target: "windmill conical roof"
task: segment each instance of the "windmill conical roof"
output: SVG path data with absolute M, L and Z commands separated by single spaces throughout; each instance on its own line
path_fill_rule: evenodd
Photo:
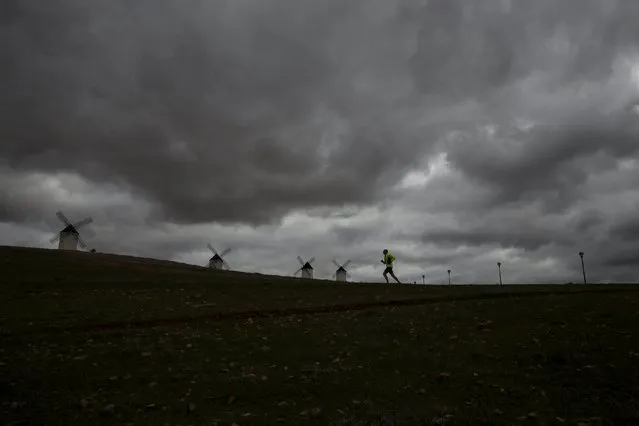
M 78 232 L 74 226 L 70 224 L 71 225 L 67 225 L 61 232 L 62 233 L 71 233 L 78 234 Z

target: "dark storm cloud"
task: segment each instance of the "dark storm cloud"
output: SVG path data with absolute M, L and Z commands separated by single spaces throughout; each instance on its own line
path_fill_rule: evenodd
M 580 117 L 571 123 L 549 126 L 540 126 L 532 130 L 499 129 L 490 137 L 491 141 L 483 143 L 481 134 L 459 138 L 449 145 L 448 158 L 452 166 L 460 170 L 469 178 L 481 185 L 488 185 L 493 191 L 491 195 L 493 203 L 542 200 L 547 211 L 551 212 L 568 208 L 581 196 L 576 189 L 594 174 L 617 166 L 617 159 L 636 158 L 639 152 L 639 121 L 637 116 L 624 113 L 615 117 Z M 472 150 L 473 145 L 481 146 L 481 150 Z
M 595 210 L 591 209 L 590 210 L 586 210 L 580 213 L 576 219 L 575 217 L 574 227 L 576 232 L 583 233 L 587 233 L 592 231 L 605 224 L 605 219 L 603 215 L 599 212 Z
M 262 222 L 300 206 L 338 205 L 371 201 L 379 191 L 392 184 L 402 169 L 413 162 L 413 153 L 425 150 L 408 131 L 397 134 L 397 118 L 388 116 L 388 106 L 378 103 L 353 112 L 367 103 L 366 87 L 359 96 L 354 88 L 359 72 L 379 67 L 391 58 L 380 49 L 365 49 L 361 57 L 348 62 L 352 52 L 339 52 L 339 37 L 361 10 L 355 6 L 273 3 L 267 8 L 259 4 L 193 3 L 181 6 L 174 2 L 140 2 L 126 8 L 123 3 L 84 3 L 71 0 L 53 3 L 16 2 L 2 28 L 2 54 L 12 65 L 3 71 L 2 138 L 9 142 L 2 147 L 3 162 L 16 169 L 49 171 L 74 170 L 96 181 L 123 180 L 163 207 L 168 219 L 177 221 L 242 220 Z M 401 31 L 392 14 L 381 9 L 382 29 Z M 370 22 L 355 23 L 363 33 L 380 42 Z M 391 144 L 395 148 L 388 165 L 385 156 Z
M 616 54 L 636 41 L 636 6 L 629 3 L 603 5 L 599 2 L 466 2 L 436 1 L 344 3 L 340 2 L 249 2 L 89 2 L 67 0 L 55 2 L 17 1 L 4 3 L 1 52 L 8 65 L 2 73 L 2 159 L 14 169 L 43 171 L 72 170 L 96 181 L 122 181 L 159 205 L 168 220 L 185 222 L 210 220 L 264 222 L 298 207 L 370 203 L 384 196 L 384 192 L 428 151 L 446 127 L 441 124 L 467 117 L 441 117 L 441 112 L 464 99 L 476 98 L 499 115 L 505 106 L 495 103 L 494 95 L 534 71 L 545 72 L 554 83 L 604 76 Z M 529 189 L 556 180 L 553 170 L 574 155 L 581 135 L 607 136 L 617 123 L 597 124 L 538 146 L 536 141 L 509 164 L 491 165 L 480 157 L 466 158 L 467 147 L 452 148 L 451 161 L 471 175 L 494 181 L 518 173 L 529 174 L 542 166 L 550 170 L 541 183 L 529 176 L 511 186 Z M 635 134 L 619 128 L 613 153 L 632 151 L 625 141 Z M 568 54 L 553 53 L 551 42 L 567 45 Z M 568 180 L 583 179 L 576 171 Z M 547 138 L 542 132 L 533 138 Z
M 610 257 L 604 260 L 603 265 L 611 267 L 630 267 L 637 268 L 639 265 L 639 253 L 635 252 L 631 252 L 625 253 L 615 256 Z M 621 278 L 629 276 L 626 274 L 619 274 Z
M 541 71 L 549 84 L 561 85 L 583 79 L 598 79 L 607 77 L 612 62 L 620 51 L 636 48 L 639 37 L 639 31 L 634 23 L 639 15 L 639 5 L 631 1 L 567 0 L 562 1 L 544 0 L 532 2 L 507 0 L 489 1 L 462 1 L 430 0 L 425 7 L 418 39 L 419 49 L 413 60 L 418 83 L 424 92 L 441 94 L 445 97 L 455 93 L 458 97 L 481 97 L 492 96 L 506 84 Z
M 497 259 L 506 255 L 512 280 L 567 278 L 580 271 L 576 253 L 585 246 L 591 266 L 601 267 L 601 276 L 631 277 L 634 225 L 629 221 L 639 168 L 619 164 L 639 157 L 639 61 L 639 3 L 631 1 L 569 0 L 426 0 L 346 2 L 332 1 L 141 1 L 137 2 L 61 0 L 53 2 L 25 0 L 0 3 L 0 113 L 0 221 L 33 226 L 47 232 L 58 225 L 53 213 L 58 207 L 74 217 L 90 214 L 97 219 L 91 228 L 100 243 L 114 251 L 173 258 L 180 255 L 201 264 L 206 242 L 221 239 L 248 251 L 235 254 L 243 268 L 273 271 L 295 266 L 295 253 L 356 258 L 362 265 L 362 276 L 379 276 L 367 262 L 376 265 L 379 248 L 388 245 L 404 259 L 403 269 L 413 272 L 454 263 L 457 276 L 471 281 L 492 280 Z M 396 189 L 407 172 L 423 168 L 426 155 L 441 154 L 450 170 L 410 189 Z M 197 233 L 162 222 L 188 224 L 204 222 L 267 224 L 250 232 L 203 228 Z M 311 217 L 295 223 L 287 214 L 306 211 Z
M 611 234 L 615 237 L 627 242 L 635 242 L 639 244 L 639 217 L 635 216 L 614 225 L 611 230 Z M 636 206 L 639 207 L 639 202 Z M 635 209 L 635 215 L 637 212 Z
M 556 235 L 548 232 L 543 233 L 538 230 L 533 228 L 523 229 L 508 229 L 504 230 L 490 229 L 464 231 L 460 230 L 439 230 L 427 233 L 423 237 L 423 241 L 427 243 L 458 245 L 464 244 L 477 246 L 486 245 L 497 244 L 505 248 L 512 247 L 517 247 L 532 251 L 537 250 L 543 246 L 556 243 L 560 238 Z M 564 238 L 562 242 L 570 241 Z
M 423 27 L 420 37 L 430 47 L 418 52 L 416 67 L 419 76 L 427 76 L 421 81 L 424 92 L 439 91 L 484 99 L 488 113 L 477 122 L 458 127 L 456 132 L 448 135 L 443 144 L 450 165 L 464 173 L 467 178 L 490 190 L 482 203 L 488 208 L 520 201 L 532 203 L 540 199 L 549 213 L 569 208 L 582 196 L 575 190 L 593 174 L 615 165 L 616 159 L 636 158 L 639 151 L 639 119 L 630 107 L 636 104 L 638 81 L 631 81 L 633 60 L 636 74 L 639 31 L 632 22 L 639 18 L 638 4 L 626 2 L 526 2 L 450 2 L 436 1 L 428 3 L 442 12 L 431 18 L 432 25 Z M 451 31 L 444 36 L 435 22 L 441 18 L 451 26 Z M 429 51 L 439 51 L 444 60 L 436 65 Z M 535 124 L 527 129 L 516 121 L 523 117 Z M 482 123 L 488 127 L 477 128 Z
M 101 221 L 119 225 L 144 224 L 145 220 L 153 215 L 153 209 L 149 204 L 137 198 L 135 193 L 123 192 L 123 187 L 110 184 L 98 184 L 84 179 L 74 174 L 63 173 L 51 175 L 19 173 L 0 166 L 0 222 L 27 223 L 43 223 L 53 230 L 61 224 L 54 214 L 60 209 L 69 215 L 70 221 L 79 220 L 88 215 L 99 217 Z

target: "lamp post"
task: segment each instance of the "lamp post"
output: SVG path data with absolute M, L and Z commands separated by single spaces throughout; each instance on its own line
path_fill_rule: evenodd
M 425 285 L 425 273 L 424 275 L 423 273 L 422 278 L 423 285 Z
M 585 268 L 583 257 L 584 257 L 584 252 L 579 252 L 579 255 L 581 259 L 582 271 L 584 284 L 587 284 L 587 282 Z
M 497 262 L 498 269 L 499 273 L 499 285 L 502 286 L 502 280 L 501 267 L 502 263 L 501 262 Z
M 448 283 L 450 287 L 451 284 L 451 270 L 449 269 L 447 270 L 448 274 Z

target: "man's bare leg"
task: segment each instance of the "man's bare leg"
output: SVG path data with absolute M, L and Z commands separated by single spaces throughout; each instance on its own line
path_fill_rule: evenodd
M 396 280 L 398 284 L 402 284 L 401 283 L 397 277 L 395 276 L 394 272 L 390 272 L 391 276 Z M 387 281 L 388 283 L 388 280 Z
M 388 276 L 387 278 L 387 273 L 383 273 L 383 277 L 384 277 L 387 283 L 389 283 Z

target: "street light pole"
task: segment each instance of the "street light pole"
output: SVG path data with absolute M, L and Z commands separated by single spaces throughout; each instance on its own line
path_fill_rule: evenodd
M 425 274 L 423 274 L 422 277 L 423 285 L 425 285 Z
M 499 285 L 502 286 L 502 280 L 501 267 L 502 263 L 501 262 L 497 262 L 499 273 Z
M 451 275 L 451 270 L 449 270 L 451 269 L 447 270 L 448 274 L 448 283 L 450 287 L 451 284 L 451 278 L 450 273 Z
M 579 255 L 581 259 L 581 263 L 582 267 L 583 278 L 584 284 L 587 284 L 587 282 L 585 268 L 583 257 L 584 257 L 584 252 L 579 252 Z

